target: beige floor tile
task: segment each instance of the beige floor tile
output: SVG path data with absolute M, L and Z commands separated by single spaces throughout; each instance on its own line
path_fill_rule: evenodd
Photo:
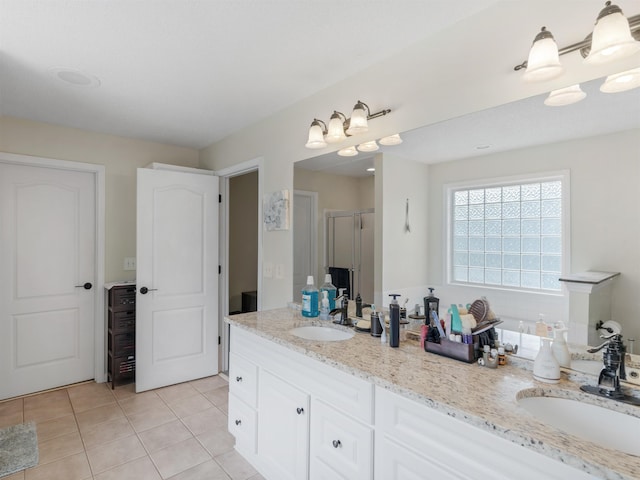
M 229 451 L 233 450 L 235 443 L 235 439 L 227 430 L 226 426 L 224 426 L 201 434 L 197 436 L 198 441 L 204 446 L 211 455 L 215 457 Z
M 78 432 L 78 428 L 75 417 L 74 415 L 68 415 L 58 418 L 36 423 L 38 443 L 40 442 L 65 435 L 75 432 Z
M 90 449 L 103 443 L 106 443 L 135 434 L 134 430 L 126 417 L 119 418 L 95 425 L 92 427 L 82 431 L 81 435 L 85 445 L 85 448 Z
M 192 437 L 191 432 L 178 420 L 173 421 L 153 428 L 140 433 L 139 436 L 148 452 L 153 452 L 182 441 Z
M 60 404 L 69 404 L 69 397 L 66 389 L 62 389 L 30 396 L 24 398 L 24 406 L 25 410 L 45 406 L 54 406 Z
M 167 479 L 171 477 L 209 460 L 212 458 L 195 438 L 191 438 L 170 446 L 150 454 L 163 479 Z
M 77 413 L 102 406 L 116 403 L 116 398 L 104 383 L 98 384 L 94 383 L 90 383 L 68 389 L 69 397 L 75 412 Z
M 161 407 L 166 405 L 164 401 L 154 392 L 150 391 L 151 392 L 144 392 L 135 396 L 125 398 L 119 401 L 120 406 L 127 415 L 131 415 L 144 412 L 156 407 Z
M 81 412 L 76 414 L 77 421 L 81 432 L 91 429 L 98 424 L 124 417 L 124 414 L 121 408 L 116 403 L 115 404 L 102 406 Z
M 23 413 L 24 403 L 22 398 L 15 399 L 1 402 L 0 403 L 0 417 L 7 415 L 11 415 L 17 413 Z
M 61 390 L 24 398 L 24 421 L 33 421 L 40 422 L 68 415 L 73 413 L 72 407 L 67 394 L 66 390 Z
M 225 405 L 228 403 L 229 390 L 228 386 L 223 386 L 208 392 L 204 395 L 216 406 Z
M 182 383 L 155 390 L 155 391 L 165 402 L 169 403 L 179 399 L 184 398 L 195 395 L 199 393 L 190 383 Z
M 216 429 L 227 425 L 227 416 L 215 406 L 211 408 L 183 418 L 182 421 L 190 430 L 196 436 Z
M 230 480 L 230 478 L 218 463 L 213 460 L 210 460 L 187 470 L 170 478 L 170 480 Z
M 126 437 L 110 442 L 101 444 L 86 451 L 94 475 L 98 474 L 141 457 L 146 457 L 146 452 L 142 444 L 136 435 Z
M 196 395 L 178 399 L 167 403 L 168 405 L 180 419 L 181 418 L 194 414 L 212 407 L 212 403 L 207 398 L 198 392 Z
M 0 428 L 3 428 L 19 424 L 24 422 L 24 417 L 22 411 L 16 412 L 12 414 L 8 414 L 0 416 Z
M 43 441 L 38 441 L 39 459 L 39 465 L 43 465 L 78 453 L 84 453 L 84 447 L 79 432 L 74 432 L 62 436 Z
M 172 421 L 177 419 L 176 415 L 165 405 L 162 406 L 151 408 L 141 413 L 137 413 L 129 416 L 129 420 L 136 431 L 141 432 Z
M 149 457 L 145 456 L 114 468 L 95 476 L 95 480 L 161 480 L 161 477 L 156 468 Z
M 234 450 L 215 457 L 215 459 L 229 475 L 234 480 L 246 480 L 258 473 L 243 457 Z
M 2 477 L 1 476 L 2 480 L 24 480 L 25 476 L 24 470 L 21 471 L 8 476 Z
M 209 377 L 193 381 L 189 383 L 200 392 L 203 393 L 216 389 L 220 387 L 228 385 L 228 381 L 222 377 L 218 375 Z
M 117 386 L 112 391 L 112 392 L 118 401 L 135 396 L 136 396 L 135 387 L 135 383 L 129 383 L 129 384 Z M 111 384 L 108 384 L 110 389 Z
M 32 468 L 25 471 L 25 480 L 82 480 L 91 479 L 92 475 L 85 452 L 67 457 L 54 462 Z

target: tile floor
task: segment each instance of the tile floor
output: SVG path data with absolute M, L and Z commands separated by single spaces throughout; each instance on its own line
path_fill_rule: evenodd
M 35 467 L 2 478 L 2 480 L 158 480 L 265 480 L 233 449 L 234 439 L 227 431 L 228 382 L 222 377 L 216 376 L 137 394 L 132 384 L 111 389 L 109 384 L 89 383 L 27 397 L 0 402 L 0 427 L 31 421 L 36 422 L 39 451 L 39 464 Z

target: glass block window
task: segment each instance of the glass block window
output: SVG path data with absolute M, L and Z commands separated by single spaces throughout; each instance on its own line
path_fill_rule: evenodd
M 562 272 L 563 234 L 563 177 L 523 183 L 495 186 L 449 189 L 450 220 L 451 224 L 449 244 L 450 279 L 454 283 L 475 284 L 510 289 L 520 289 L 546 291 L 561 291 L 559 279 Z

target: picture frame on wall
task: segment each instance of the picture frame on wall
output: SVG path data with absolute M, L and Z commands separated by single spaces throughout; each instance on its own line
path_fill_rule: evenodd
M 289 212 L 290 208 L 289 193 L 288 189 L 270 193 L 264 195 L 263 204 L 263 218 L 264 228 L 266 231 L 289 230 Z

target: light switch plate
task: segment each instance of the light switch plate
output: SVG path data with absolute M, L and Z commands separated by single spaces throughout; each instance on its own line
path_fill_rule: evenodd
M 275 269 L 275 278 L 278 279 L 283 279 L 284 277 L 284 264 L 276 264 Z
M 263 265 L 263 277 L 268 278 L 272 278 L 273 276 L 273 263 L 269 262 L 264 262 Z
M 128 271 L 136 270 L 136 258 L 134 257 L 125 257 L 124 260 L 123 270 Z

